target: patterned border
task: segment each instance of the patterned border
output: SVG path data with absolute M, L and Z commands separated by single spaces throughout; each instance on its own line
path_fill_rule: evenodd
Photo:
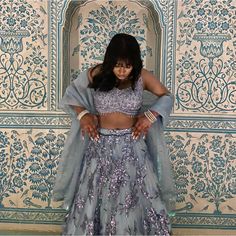
M 49 1 L 50 11 L 50 22 L 49 29 L 51 37 L 50 38 L 50 49 L 51 47 L 50 54 L 50 96 L 48 96 L 48 98 L 50 101 L 50 110 L 56 110 L 56 103 L 57 85 L 56 87 L 57 81 L 57 17 L 58 12 L 57 9 L 59 3 L 60 5 L 60 2 L 54 1 Z
M 194 213 L 188 214 L 180 213 L 178 214 L 172 218 L 172 224 L 173 228 L 197 228 L 218 229 L 227 229 L 229 230 L 236 229 L 236 215 L 234 214 L 217 215 L 209 214 L 200 214 Z
M 6 209 L 0 209 L 0 220 L 3 224 L 3 222 L 11 223 L 34 224 L 50 224 L 59 225 L 63 224 L 65 215 L 66 215 L 66 211 L 62 209 L 58 210 L 54 209 L 43 209 L 39 210 L 29 209 L 13 209 L 10 208 Z M 178 213 L 175 217 L 171 218 L 173 228 L 197 228 L 220 229 L 236 229 L 236 214 L 219 215 L 219 216 L 211 214 L 200 214 L 194 213 L 188 214 L 182 213 Z
M 61 113 L 57 112 L 59 113 L 39 114 L 36 116 L 32 114 L 0 114 L 0 118 L 1 122 L 0 127 L 3 128 L 10 128 L 8 127 L 20 128 L 39 127 L 45 129 L 51 128 L 54 129 L 70 129 L 71 119 L 66 113 Z M 185 132 L 183 131 L 192 132 L 190 131 L 197 132 L 225 132 L 236 133 L 236 120 L 234 119 L 231 120 L 227 119 L 201 120 L 203 119 L 181 119 L 172 117 L 166 129 L 166 130 L 171 131 L 178 131 Z
M 32 114 L 19 114 L 19 113 L 15 115 L 1 114 L 0 113 L 0 118 L 1 122 L 0 127 L 3 128 L 32 128 L 37 128 L 46 129 L 50 128 L 55 129 L 62 129 L 66 128 L 66 129 L 70 128 L 71 121 L 70 117 L 64 114 L 56 113 L 58 114 L 44 114 L 40 115 L 40 114 L 36 116 Z
M 12 223 L 27 224 L 49 224 L 60 225 L 63 223 L 66 212 L 66 211 L 62 209 L 58 210 L 54 209 L 40 209 L 42 210 L 36 209 L 38 210 L 30 209 L 16 209 L 6 208 L 0 210 L 0 222 Z
M 232 133 L 236 132 L 236 121 L 235 119 L 229 120 L 231 119 L 211 119 L 207 120 L 205 117 L 205 120 L 201 119 L 188 119 L 172 118 L 170 122 L 167 127 L 168 130 L 180 131 L 185 131 L 192 132 L 190 131 L 200 132 L 204 131 L 211 132 L 228 132 Z
M 169 90 L 171 90 L 171 86 L 173 62 L 173 45 L 174 15 L 174 1 L 172 0 L 166 1 L 168 0 L 162 0 L 156 1 L 150 0 L 154 7 L 155 11 L 159 13 L 160 21 L 161 24 L 163 28 L 163 36 L 164 34 L 162 46 L 165 47 L 163 58 L 164 61 L 163 66 L 164 66 L 161 80 L 164 81 L 165 84 Z

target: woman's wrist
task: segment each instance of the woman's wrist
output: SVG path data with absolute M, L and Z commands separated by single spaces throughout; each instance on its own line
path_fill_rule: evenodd
M 85 109 L 86 110 L 84 110 L 79 113 L 78 112 L 77 119 L 80 121 L 82 118 L 83 117 L 87 114 L 90 112 L 89 111 Z
M 153 111 L 147 110 L 148 111 L 144 112 L 145 117 L 152 123 L 154 123 L 157 119 L 158 113 Z
M 158 112 L 151 110 L 149 111 L 157 118 L 159 114 Z

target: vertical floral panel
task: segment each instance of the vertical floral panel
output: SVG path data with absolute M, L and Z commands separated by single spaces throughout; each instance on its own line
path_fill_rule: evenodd
M 177 36 L 176 46 L 177 50 L 176 63 L 176 80 L 175 87 L 176 99 L 175 110 L 176 114 L 181 114 L 182 112 L 199 115 L 204 114 L 232 114 L 236 109 L 235 105 L 236 101 L 236 70 L 235 66 L 236 38 L 235 30 L 236 18 L 236 2 L 229 0 L 195 0 L 191 1 L 178 1 Z
M 6 206 L 3 204 L 3 200 L 19 192 L 23 191 L 27 184 L 27 175 L 24 171 L 26 166 L 26 151 L 24 147 L 25 142 L 21 141 L 19 137 L 19 133 L 15 130 L 10 131 L 9 133 L 0 131 L 0 189 L 0 208 Z M 9 201 L 10 206 L 16 206 L 17 203 L 14 200 Z
M 47 65 L 48 61 L 47 56 L 47 23 L 44 18 L 47 14 L 47 2 L 32 2 L 24 0 L 15 1 L 11 0 L 1 1 L 0 8 L 0 92 L 0 110 L 25 110 L 29 109 L 40 110 L 46 110 L 46 94 L 47 90 L 46 86 L 47 82 Z
M 167 133 L 166 138 L 170 151 L 170 155 L 174 168 L 176 182 L 177 196 L 179 211 L 206 212 L 215 214 L 230 213 L 235 213 L 236 211 L 234 202 L 236 197 L 236 136 L 231 134 L 193 134 L 188 133 L 184 134 L 175 134 Z
M 64 145 L 66 137 L 63 131 L 47 130 L 40 131 L 36 130 L 15 130 L 0 131 L 0 192 L 0 207 L 41 208 L 45 207 L 50 209 L 52 206 L 52 189 L 58 164 Z
M 40 134 L 36 135 L 34 140 L 30 138 L 30 140 L 33 145 L 30 156 L 29 156 L 28 160 L 30 164 L 29 169 L 29 180 L 31 183 L 30 188 L 32 191 L 32 198 L 39 199 L 47 203 L 47 207 L 50 208 L 51 206 L 52 191 L 53 185 L 55 181 L 55 177 L 58 164 L 61 153 L 64 146 L 65 138 L 65 134 L 60 134 L 56 136 L 55 131 L 49 129 L 49 132 L 45 134 L 40 133 Z

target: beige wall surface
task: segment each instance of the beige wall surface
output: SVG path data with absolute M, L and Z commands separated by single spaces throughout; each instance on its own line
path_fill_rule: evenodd
M 56 203 L 52 201 L 52 190 L 58 164 L 70 125 L 70 119 L 58 107 L 58 103 L 66 87 L 80 72 L 97 63 L 101 62 L 107 45 L 111 37 L 118 32 L 130 33 L 136 37 L 140 43 L 144 65 L 150 70 L 168 87 L 175 97 L 175 102 L 170 121 L 165 132 L 167 144 L 175 175 L 177 195 L 177 209 L 172 221 L 175 235 L 236 235 L 236 205 L 235 201 L 236 193 L 236 119 L 235 115 L 236 93 L 236 35 L 235 31 L 236 19 L 236 0 L 172 0 L 122 1 L 90 0 L 84 1 L 0 0 L 0 155 L 0 232 L 5 234 L 10 229 L 16 232 L 26 231 L 30 233 L 35 231 L 56 234 L 60 232 L 65 213 L 61 206 L 61 202 Z M 146 99 L 153 99 L 147 94 Z

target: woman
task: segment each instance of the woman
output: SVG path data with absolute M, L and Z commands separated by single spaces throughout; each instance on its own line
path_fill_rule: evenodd
M 68 87 L 61 103 L 63 109 L 72 115 L 72 123 L 71 132 L 67 140 L 54 189 L 54 200 L 63 200 L 69 212 L 67 216 L 65 228 L 63 234 L 70 235 L 170 235 L 170 223 L 168 217 L 168 212 L 173 206 L 175 196 L 172 179 L 170 165 L 165 147 L 162 127 L 167 120 L 172 106 L 172 98 L 166 88 L 149 72 L 142 68 L 142 64 L 139 45 L 134 37 L 126 34 L 117 34 L 112 39 L 106 51 L 103 63 L 94 67 L 83 73 Z M 144 88 L 159 97 L 148 109 L 142 106 L 142 97 Z

